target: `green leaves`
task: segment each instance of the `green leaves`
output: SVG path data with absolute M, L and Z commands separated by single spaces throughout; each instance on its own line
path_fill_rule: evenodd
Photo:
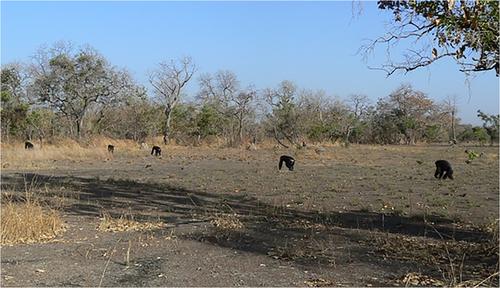
M 499 6 L 498 1 L 479 0 L 477 1 L 379 1 L 378 9 L 392 10 L 394 15 L 394 24 L 391 31 L 387 34 L 391 37 L 382 37 L 372 43 L 372 47 L 378 43 L 394 44 L 401 40 L 414 41 L 424 46 L 425 38 L 433 39 L 438 48 L 426 47 L 433 52 L 426 55 L 432 55 L 431 61 L 420 53 L 415 53 L 413 60 L 394 64 L 389 64 L 383 70 L 387 71 L 389 75 L 398 70 L 409 71 L 426 66 L 443 57 L 453 57 L 460 66 L 460 71 L 471 72 L 494 70 L 499 76 Z M 469 54 L 473 57 L 463 57 Z
M 490 115 L 486 114 L 479 110 L 478 111 L 478 117 L 482 119 L 484 123 L 483 122 L 483 127 L 486 131 L 487 133 L 490 137 L 491 144 L 494 142 L 498 142 L 499 138 L 499 135 L 500 115 Z

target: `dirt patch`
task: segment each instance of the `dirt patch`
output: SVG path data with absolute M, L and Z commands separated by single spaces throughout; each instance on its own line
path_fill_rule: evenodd
M 263 149 L 256 151 L 229 149 L 222 150 L 198 148 L 166 150 L 162 158 L 116 152 L 112 160 L 62 160 L 45 170 L 2 170 L 2 187 L 21 192 L 28 181 L 41 189 L 40 196 L 49 205 L 57 203 L 67 222 L 67 231 L 51 243 L 2 247 L 2 286 L 326 286 L 393 286 L 423 279 L 421 285 L 455 285 L 467 281 L 481 281 L 498 271 L 498 250 L 491 233 L 483 227 L 498 218 L 499 201 L 498 164 L 498 148 L 477 148 L 485 155 L 468 164 L 463 147 L 352 146 L 347 148 L 327 148 L 319 154 L 312 149 L 292 151 Z M 104 211 L 119 219 L 121 215 L 130 215 L 138 223 L 163 223 L 165 227 L 153 227 L 144 231 L 104 232 L 97 229 Z M 457 179 L 441 181 L 434 178 L 434 162 L 438 159 L 447 159 L 452 163 Z M 295 171 L 277 171 L 277 160 L 284 153 L 297 158 Z M 498 286 L 498 277 L 491 277 L 485 284 Z

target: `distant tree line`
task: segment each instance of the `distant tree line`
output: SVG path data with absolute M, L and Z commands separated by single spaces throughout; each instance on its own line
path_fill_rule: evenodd
M 195 76 L 197 69 L 192 59 L 186 58 L 161 63 L 148 75 L 152 91 L 134 81 L 127 71 L 114 66 L 92 47 L 74 48 L 69 43 L 58 43 L 49 48 L 43 48 L 36 52 L 31 63 L 9 63 L 1 67 L 1 117 L 2 141 L 21 139 L 54 139 L 66 137 L 81 139 L 99 135 L 120 139 L 131 139 L 142 143 L 149 137 L 162 136 L 165 143 L 172 141 L 180 144 L 193 145 L 216 140 L 230 146 L 271 139 L 284 146 L 299 146 L 304 142 L 309 143 L 330 141 L 343 143 L 412 144 L 423 142 L 443 142 L 472 141 L 498 143 L 499 115 L 488 115 L 478 110 L 478 115 L 484 123 L 481 127 L 462 125 L 457 117 L 456 99 L 450 98 L 442 103 L 435 102 L 424 93 L 407 84 L 397 88 L 390 94 L 373 104 L 366 95 L 354 94 L 343 100 L 329 97 L 322 91 L 301 89 L 291 81 L 283 81 L 275 86 L 259 89 L 251 85 L 243 86 L 234 72 L 224 70 Z M 188 83 L 198 81 L 198 92 L 187 101 L 185 88 Z

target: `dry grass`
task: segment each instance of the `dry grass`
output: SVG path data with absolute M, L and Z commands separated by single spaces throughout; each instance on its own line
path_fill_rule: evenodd
M 245 226 L 244 226 L 243 222 L 239 219 L 239 215 L 232 213 L 217 213 L 210 222 L 214 227 L 215 237 L 219 239 L 229 239 L 233 237 L 239 237 L 240 232 L 242 232 Z
M 2 169 L 9 169 L 32 168 L 49 168 L 53 165 L 55 161 L 66 160 L 85 160 L 89 159 L 108 160 L 113 156 L 108 153 L 106 145 L 111 144 L 115 146 L 115 153 L 141 153 L 140 146 L 136 142 L 129 140 L 118 140 L 99 137 L 82 143 L 69 139 L 60 140 L 56 143 L 47 143 L 42 146 L 37 142 L 34 142 L 35 148 L 32 150 L 25 150 L 23 142 L 1 143 L 1 147 Z
M 441 286 L 445 285 L 450 286 L 473 286 L 481 282 L 485 279 L 488 279 L 488 285 L 498 286 L 498 278 L 488 277 L 498 273 L 498 263 L 495 265 L 476 265 L 482 261 L 498 261 L 498 257 L 494 255 L 498 252 L 498 243 L 494 238 L 496 237 L 492 232 L 490 241 L 479 243 L 450 240 L 445 241 L 443 240 L 424 239 L 420 237 L 397 236 L 383 237 L 374 237 L 375 248 L 387 258 L 409 261 L 413 261 L 433 267 L 437 271 L 441 273 L 442 279 L 438 280 L 418 273 L 409 273 L 395 282 L 408 286 Z
M 1 212 L 1 228 L 0 232 L 2 244 L 34 243 L 47 241 L 59 235 L 65 230 L 63 222 L 59 213 L 55 210 L 44 207 L 37 201 L 28 196 L 25 202 L 17 203 L 11 198 L 4 197 Z
M 239 218 L 240 217 L 236 214 L 218 214 L 210 221 L 212 225 L 218 229 L 219 230 L 226 230 L 231 231 L 236 230 L 240 230 L 244 228 L 244 225 Z
M 100 231 L 109 232 L 137 231 L 145 231 L 157 229 L 165 227 L 165 223 L 157 221 L 155 222 L 139 222 L 134 220 L 133 216 L 125 215 L 120 215 L 119 217 L 115 217 L 111 216 L 108 212 L 103 212 L 102 215 L 101 220 L 97 229 Z
M 445 286 L 445 283 L 443 281 L 424 275 L 420 273 L 412 272 L 410 272 L 405 275 L 399 279 L 396 280 L 396 283 L 402 284 L 406 287 L 421 286 L 431 286 L 438 287 Z
M 89 140 L 78 142 L 68 138 L 59 140 L 49 143 L 44 143 L 42 147 L 39 142 L 34 141 L 35 148 L 31 150 L 24 150 L 24 142 L 0 143 L 1 149 L 1 168 L 6 169 L 25 169 L 52 168 L 56 166 L 58 161 L 72 161 L 95 160 L 107 161 L 125 154 L 132 156 L 148 155 L 150 147 L 157 145 L 166 148 L 163 152 L 163 158 L 168 158 L 174 155 L 192 160 L 208 159 L 210 155 L 221 160 L 227 160 L 232 159 L 242 161 L 250 161 L 255 154 L 256 150 L 248 151 L 246 142 L 237 147 L 230 148 L 216 141 L 212 143 L 202 143 L 196 147 L 179 145 L 173 142 L 166 147 L 162 144 L 161 137 L 148 138 L 145 143 L 149 149 L 141 148 L 140 144 L 131 140 L 120 140 L 103 137 L 97 137 Z M 337 153 L 327 149 L 319 154 L 315 151 L 315 147 L 334 147 L 333 144 L 326 143 L 319 145 L 310 145 L 305 149 L 293 147 L 286 149 L 282 147 L 274 147 L 275 154 L 289 154 L 301 158 L 330 160 L 338 157 Z M 276 145 L 269 141 L 258 144 L 258 149 L 267 149 Z M 115 155 L 108 153 L 107 144 L 115 145 Z
M 304 283 L 305 284 L 310 287 L 329 287 L 336 286 L 331 281 L 323 279 L 324 278 L 314 278 L 316 279 L 305 280 Z

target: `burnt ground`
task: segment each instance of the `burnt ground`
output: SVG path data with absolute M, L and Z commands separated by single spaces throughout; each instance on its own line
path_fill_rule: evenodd
M 66 233 L 47 243 L 3 246 L 1 250 L 1 286 L 349 286 L 405 286 L 404 276 L 412 272 L 418 273 L 411 285 L 455 285 L 459 283 L 475 284 L 498 271 L 498 242 L 492 241 L 490 230 L 499 212 L 499 167 L 498 147 L 472 147 L 485 155 L 467 165 L 464 150 L 471 147 L 452 147 L 352 146 L 348 148 L 334 147 L 321 151 L 310 149 L 291 151 L 275 149 L 251 151 L 233 149 L 165 148 L 163 158 L 155 158 L 143 152 L 120 154 L 120 147 L 110 159 L 60 160 L 49 163 L 31 163 L 32 169 L 2 169 L 2 192 L 15 194 L 20 201 L 27 185 L 47 204 L 60 210 L 66 222 Z M 124 215 L 140 222 L 163 222 L 165 227 L 151 231 L 103 232 L 96 229 L 104 212 L 118 217 Z M 438 180 L 433 177 L 434 161 L 447 158 L 454 167 L 456 180 Z M 295 171 L 277 171 L 277 160 L 281 154 L 293 155 L 297 160 Z M 216 226 L 220 219 L 235 220 L 240 226 Z M 498 276 L 489 279 L 482 284 L 498 286 Z M 431 278 L 442 282 L 424 282 Z

